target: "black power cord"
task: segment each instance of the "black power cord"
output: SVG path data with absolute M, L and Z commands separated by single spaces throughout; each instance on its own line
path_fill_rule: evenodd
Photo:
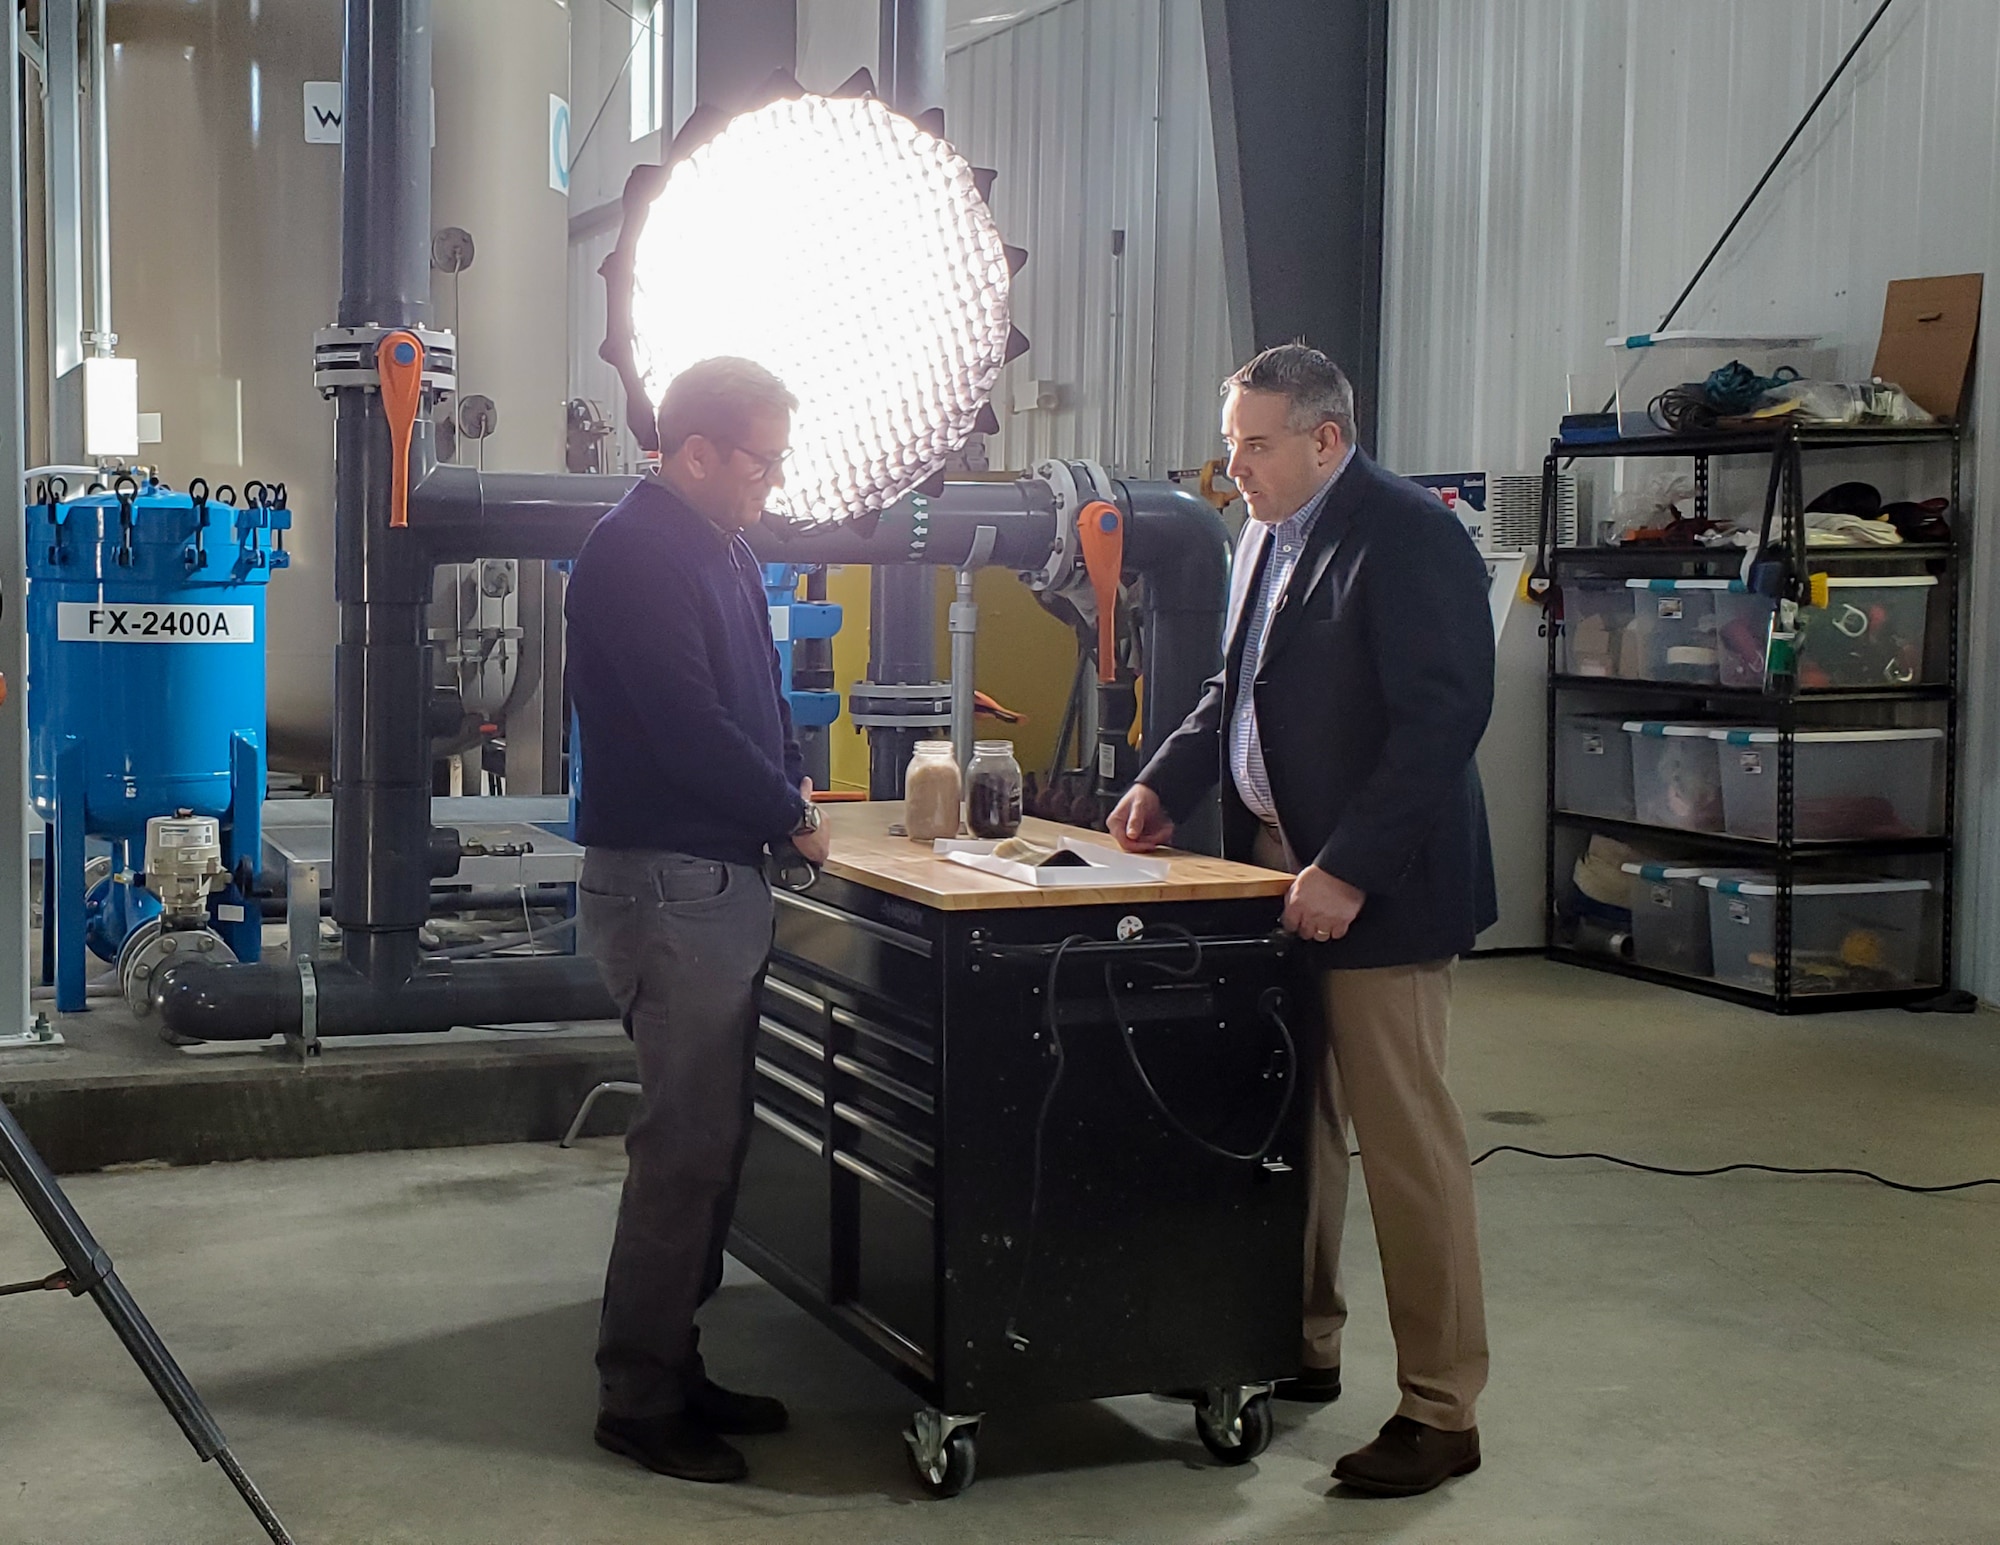
M 1832 1176 L 1864 1179 L 1900 1192 L 1922 1195 L 1946 1194 L 1985 1186 L 2000 1186 L 2000 1177 L 1976 1179 L 1941 1185 L 1923 1186 L 1893 1180 L 1869 1170 L 1847 1167 L 1790 1167 L 1744 1161 L 1706 1168 L 1690 1169 L 1653 1165 L 1599 1152 L 1549 1152 L 1508 1144 L 1494 1146 L 1470 1161 L 1474 1167 L 1497 1155 L 1511 1153 L 1552 1161 L 1597 1160 L 1645 1173 L 1684 1178 L 1707 1178 L 1744 1170 L 1788 1176 Z
M 1139 1054 L 1132 1026 L 1127 1022 L 1112 977 L 1114 966 L 1108 962 L 1104 969 L 1104 990 L 1127 1058 L 1156 1112 L 1180 1135 L 1211 1154 L 1233 1162 L 1259 1164 L 1268 1155 L 1289 1112 L 1297 1084 L 1299 1061 L 1296 1042 L 1282 1012 L 1283 992 L 1276 988 L 1267 989 L 1259 998 L 1258 1009 L 1276 1025 L 1285 1047 L 1285 1080 L 1283 1094 L 1261 1141 L 1248 1153 L 1225 1148 L 1197 1132 L 1173 1110 L 1152 1081 Z M 1204 960 L 1201 941 L 1185 929 L 1171 924 L 1155 924 L 1153 929 L 1181 937 L 1192 950 L 1188 965 L 1177 967 L 1164 962 L 1144 961 L 1138 965 L 1174 979 L 1190 979 L 1198 973 Z
M 1066 1071 L 1066 1056 L 1060 1033 L 1056 993 L 1057 981 L 1063 960 L 1071 946 L 1093 942 L 1086 936 L 1073 934 L 1060 941 L 1053 953 L 1044 986 L 1044 1023 L 1053 1070 L 1041 1102 L 1034 1131 L 1029 1212 L 1023 1243 L 1023 1259 L 1005 1323 L 1004 1338 L 1017 1351 L 1026 1351 L 1030 1341 L 1017 1330 L 1017 1319 L 1033 1268 L 1042 1203 L 1045 1145 L 1049 1120 Z

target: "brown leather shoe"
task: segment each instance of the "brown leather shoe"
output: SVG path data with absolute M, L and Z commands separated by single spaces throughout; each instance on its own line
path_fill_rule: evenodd
M 1335 1480 L 1358 1492 L 1379 1496 L 1415 1496 L 1430 1491 L 1447 1480 L 1477 1470 L 1481 1463 L 1477 1428 L 1448 1433 L 1399 1415 L 1390 1419 L 1373 1442 L 1339 1460 L 1332 1473 Z

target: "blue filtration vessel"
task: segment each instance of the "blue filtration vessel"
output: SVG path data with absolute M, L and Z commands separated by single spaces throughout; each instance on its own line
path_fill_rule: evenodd
M 60 478 L 42 486 L 27 510 L 30 796 L 45 824 L 43 980 L 55 979 L 59 1010 L 85 1007 L 85 948 L 113 960 L 128 933 L 161 911 L 142 883 L 147 820 L 180 812 L 219 817 L 230 884 L 210 897 L 210 924 L 240 960 L 260 954 L 261 914 L 250 889 L 259 859 L 265 776 L 265 593 L 272 573 L 290 564 L 281 533 L 292 524 L 282 488 L 249 483 L 240 507 L 227 487 L 211 494 L 199 479 L 184 493 L 119 475 L 109 491 L 68 499 Z M 85 838 L 102 838 L 112 846 L 112 876 L 86 887 Z

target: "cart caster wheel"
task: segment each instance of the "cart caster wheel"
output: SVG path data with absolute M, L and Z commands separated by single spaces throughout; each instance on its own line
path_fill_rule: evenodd
M 1243 1402 L 1230 1420 L 1225 1421 L 1215 1399 L 1196 1407 L 1196 1428 L 1202 1443 L 1217 1460 L 1227 1465 L 1240 1465 L 1255 1459 L 1269 1448 L 1275 1431 L 1269 1395 L 1260 1393 Z
M 913 1473 L 919 1485 L 931 1498 L 946 1499 L 958 1496 L 972 1485 L 976 1474 L 976 1444 L 977 1418 L 950 1418 L 933 1411 L 918 1412 L 905 1439 Z

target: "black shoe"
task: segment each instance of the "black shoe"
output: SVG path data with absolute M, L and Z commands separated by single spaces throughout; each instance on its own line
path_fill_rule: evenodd
M 687 1416 L 714 1433 L 732 1435 L 765 1435 L 784 1431 L 788 1424 L 787 1408 L 775 1398 L 735 1393 L 705 1379 L 687 1398 L 684 1409 Z
M 1379 1496 L 1407 1497 L 1426 1493 L 1449 1479 L 1477 1470 L 1481 1462 L 1477 1428 L 1450 1433 L 1399 1415 L 1390 1419 L 1373 1442 L 1339 1460 L 1332 1473 L 1335 1480 L 1358 1492 Z
M 1272 1397 L 1277 1400 L 1311 1404 L 1327 1404 L 1339 1399 L 1342 1387 L 1339 1367 L 1322 1369 L 1304 1366 L 1296 1377 L 1278 1381 L 1272 1391 Z
M 653 1472 L 695 1482 L 723 1483 L 741 1480 L 748 1473 L 744 1456 L 708 1428 L 683 1413 L 638 1420 L 599 1415 L 593 1437 L 600 1447 L 633 1460 Z

